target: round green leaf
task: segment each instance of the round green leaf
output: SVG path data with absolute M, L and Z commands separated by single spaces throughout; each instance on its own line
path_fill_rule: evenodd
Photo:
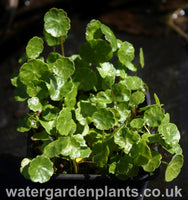
M 38 57 L 42 52 L 44 48 L 43 44 L 43 40 L 41 38 L 37 37 L 32 37 L 34 38 L 30 39 L 27 45 L 26 50 L 27 57 L 33 59 Z
M 103 103 L 108 104 L 112 103 L 112 93 L 110 89 L 103 91 L 97 93 L 96 97 L 91 97 L 91 101 L 94 103 Z
M 87 146 L 84 139 L 82 135 L 77 134 L 70 137 L 69 136 L 60 138 L 58 143 L 60 143 L 57 145 L 61 145 L 61 154 L 64 156 L 70 156 L 71 159 L 82 158 L 88 158 L 91 153 L 91 151 L 89 147 L 87 147 Z
M 85 125 L 91 123 L 92 118 L 91 120 L 91 118 L 93 114 L 96 110 L 96 106 L 93 104 L 87 101 L 82 101 L 78 102 L 78 107 L 75 112 L 76 116 L 76 118 L 80 123 L 81 125 Z
M 46 131 L 49 135 L 53 135 L 56 134 L 56 119 L 54 120 L 48 121 L 40 120 L 40 123 L 42 126 Z
M 134 106 L 134 105 L 138 105 L 144 102 L 145 98 L 145 94 L 143 92 L 137 91 L 133 93 L 132 94 L 130 98 L 130 104 Z
M 61 153 L 62 147 L 62 142 L 61 144 L 60 139 L 59 139 L 57 140 L 56 140 L 52 142 L 51 142 L 47 145 L 44 147 L 43 151 L 43 155 L 44 155 L 49 158 L 52 158 L 59 155 Z
M 69 92 L 70 93 L 66 94 L 64 101 L 65 106 L 71 110 L 75 105 L 77 100 L 76 98 L 77 94 L 77 88 L 74 83 L 73 86 Z
M 32 81 L 36 80 L 40 81 L 38 80 L 48 81 L 49 77 L 49 72 L 48 65 L 42 62 L 42 61 L 31 59 L 33 60 L 30 60 L 26 63 L 22 65 L 20 69 L 19 78 L 22 83 L 26 85 L 29 85 Z
M 102 148 L 102 144 L 101 143 L 99 147 L 101 148 L 98 148 L 98 152 L 95 156 L 94 154 L 92 161 L 93 160 L 97 166 L 102 168 L 103 167 L 105 166 L 108 160 L 108 158 L 110 151 L 108 146 L 104 146 L 104 148 Z
M 40 102 L 38 97 L 33 97 L 29 99 L 28 100 L 28 106 L 30 109 L 31 110 L 35 112 L 37 111 L 41 111 L 42 109 L 42 104 Z
M 67 96 L 74 86 L 72 82 L 70 81 L 66 81 L 60 77 L 59 77 L 55 75 L 50 75 L 50 82 L 47 86 L 49 91 L 50 97 L 53 101 L 58 101 L 62 99 L 62 98 Z
M 58 118 L 57 119 L 57 126 L 56 124 L 57 130 L 58 130 L 60 135 L 69 135 L 71 133 L 75 132 L 75 129 L 76 125 L 73 119 L 72 120 L 72 115 L 71 111 L 67 108 L 63 108 L 59 114 Z
M 183 159 L 183 155 L 174 155 L 172 159 L 168 165 L 165 172 L 165 180 L 168 182 L 172 181 L 172 180 L 178 176 L 180 172 L 183 165 L 184 160 Z
M 74 64 L 69 58 L 62 57 L 62 58 L 57 59 L 55 63 L 53 63 L 53 65 L 52 69 L 54 73 L 55 74 L 60 77 L 64 79 L 65 80 L 66 80 L 73 74 L 75 69 Z
M 38 97 L 39 99 L 43 99 L 49 96 L 49 92 L 45 82 L 43 81 L 38 80 L 34 80 L 28 84 L 27 87 L 27 94 L 31 97 Z
M 152 172 L 156 170 L 154 169 L 157 169 L 159 166 L 161 162 L 162 157 L 160 153 L 156 151 L 152 151 L 151 154 L 152 152 L 152 158 L 146 163 L 148 164 L 142 165 L 142 166 L 144 170 L 148 172 Z
M 37 157 L 33 159 L 30 163 L 29 170 L 30 179 L 34 182 L 36 182 L 43 183 L 48 181 L 53 174 L 54 170 L 53 169 L 53 163 L 47 157 L 41 156 L 37 156 Z
M 81 67 L 83 68 L 78 68 L 75 72 L 75 73 L 72 78 L 73 78 L 73 82 L 77 85 L 80 90 L 88 91 L 94 89 L 94 88 L 97 84 L 97 80 L 96 73 L 90 69 L 85 67 Z
M 144 123 L 144 120 L 141 118 L 136 118 L 132 120 L 130 124 L 131 127 L 134 128 L 138 129 L 143 127 Z
M 130 89 L 129 91 L 126 86 L 121 83 L 116 83 L 118 84 L 113 85 L 112 89 L 114 97 L 115 102 L 125 102 L 129 101 L 129 99 L 131 95 Z
M 116 175 L 122 175 L 120 176 L 124 175 L 129 176 L 127 177 L 136 176 L 138 173 L 138 167 L 135 167 L 133 163 L 133 159 L 127 155 L 123 155 L 125 156 L 121 157 L 119 161 L 117 162 L 115 171 Z
M 110 45 L 106 42 L 100 39 L 93 39 L 95 40 L 90 40 L 83 44 L 80 49 L 80 55 L 86 62 L 94 64 L 97 64 L 105 62 L 111 59 L 113 55 L 112 53 L 112 49 Z
M 128 42 L 123 42 L 117 53 L 119 59 L 121 63 L 125 65 L 129 62 L 130 62 L 134 59 L 135 55 L 134 56 L 135 50 L 132 44 Z
M 162 134 L 163 138 L 164 138 L 165 142 L 171 146 L 173 146 L 179 142 L 180 138 L 180 133 L 176 125 L 172 123 L 167 123 L 165 124 L 161 124 L 159 127 L 159 133 Z
M 161 123 L 161 122 L 164 117 L 164 112 L 161 108 L 157 106 L 152 106 L 154 107 L 151 107 L 147 110 L 144 112 L 144 120 L 147 125 L 151 127 L 158 127 Z
M 46 32 L 50 34 L 54 37 L 66 36 L 68 31 L 70 28 L 70 20 L 67 16 L 67 14 L 64 10 L 55 8 L 52 8 L 45 14 L 44 19 L 44 28 Z
M 127 118 L 129 117 L 131 112 L 130 107 L 129 107 L 127 102 L 123 102 L 121 103 L 117 103 L 116 108 L 118 111 L 121 117 L 119 121 L 119 122 L 124 123 Z
M 115 80 L 116 71 L 112 64 L 108 62 L 104 62 L 106 63 L 101 63 L 99 68 L 98 66 L 97 68 L 99 72 L 99 73 L 103 79 L 102 80 L 102 87 L 104 90 L 109 88 L 114 84 Z
M 122 148 L 126 154 L 128 154 L 134 143 L 138 142 L 140 138 L 139 134 L 136 132 L 131 132 L 128 128 L 124 128 L 122 129 L 116 134 L 115 134 L 114 138 L 114 142 Z
M 103 108 L 98 110 L 92 115 L 92 117 L 94 124 L 98 129 L 103 130 L 107 130 L 111 128 L 115 125 L 115 118 L 113 112 L 110 111 L 106 109 Z
M 115 77 L 116 73 L 116 69 L 114 68 L 113 64 L 109 63 L 110 62 L 104 62 L 106 63 L 101 63 L 99 68 L 98 66 L 97 68 L 102 78 L 104 78 L 108 76 L 116 78 Z
M 56 61 L 58 59 L 62 57 L 59 53 L 55 52 L 50 52 L 48 56 L 46 62 L 47 60 L 47 62 L 50 67 L 50 68 L 52 71 L 53 73 L 53 69 L 51 67 Z
M 144 83 L 143 83 L 142 79 L 136 76 L 127 76 L 125 80 L 126 80 L 126 85 L 128 89 L 133 90 L 137 90 L 141 88 L 142 88 Z
M 130 152 L 135 164 L 138 166 L 141 166 L 147 164 L 147 163 L 152 157 L 150 149 L 146 143 L 145 141 L 141 140 L 141 141 L 133 145 L 133 146 Z

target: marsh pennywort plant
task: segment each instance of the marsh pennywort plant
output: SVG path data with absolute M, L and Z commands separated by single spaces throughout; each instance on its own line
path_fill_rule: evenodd
M 26 101 L 29 111 L 19 123 L 17 130 L 21 132 L 32 133 L 32 141 L 36 144 L 38 155 L 33 158 L 23 158 L 20 171 L 25 177 L 35 182 L 43 183 L 48 181 L 53 174 L 64 173 L 82 173 L 113 174 L 124 179 L 138 175 L 141 169 L 147 172 L 153 172 L 162 164 L 166 164 L 165 180 L 171 181 L 178 176 L 183 164 L 182 150 L 179 144 L 180 134 L 175 124 L 171 123 L 169 114 L 165 112 L 156 94 L 154 96 L 156 104 L 150 105 L 144 105 L 148 88 L 142 79 L 137 76 L 138 67 L 144 68 L 144 58 L 142 48 L 139 54 L 139 64 L 134 65 L 135 50 L 132 44 L 126 41 L 124 42 L 116 38 L 111 29 L 97 20 L 92 20 L 86 27 L 86 42 L 81 46 L 79 54 L 66 57 L 63 44 L 67 37 L 67 33 L 70 28 L 70 21 L 65 11 L 61 9 L 52 8 L 44 15 L 44 37 L 47 45 L 53 48 L 46 58 L 40 56 L 44 48 L 44 39 L 34 36 L 27 44 L 25 57 L 20 59 L 20 62 L 24 62 L 19 71 L 11 80 L 15 88 L 15 101 Z M 56 46 L 61 45 L 61 53 L 56 52 Z M 168 159 L 165 158 L 168 153 Z

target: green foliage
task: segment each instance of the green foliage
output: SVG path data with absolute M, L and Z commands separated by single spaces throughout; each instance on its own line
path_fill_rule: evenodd
M 41 38 L 37 37 L 33 37 L 28 43 L 27 47 L 26 48 L 26 54 L 28 58 L 34 58 L 32 59 L 39 57 L 40 53 L 42 53 L 44 47 L 43 46 L 43 40 Z
M 48 181 L 52 175 L 54 171 L 53 167 L 53 163 L 47 157 L 43 156 L 37 156 L 37 157 L 33 159 L 30 163 L 28 170 L 29 175 L 32 181 L 35 182 L 43 183 Z
M 38 57 L 42 54 L 44 48 L 42 39 L 38 37 L 31 38 L 28 43 L 26 49 L 26 55 L 19 60 L 23 63 L 18 73 L 14 74 L 10 81 L 15 88 L 15 101 L 26 101 L 29 110 L 25 117 L 19 121 L 17 129 L 20 132 L 30 132 L 32 135 L 32 143 L 36 143 L 38 153 L 32 158 L 24 158 L 21 164 L 20 171 L 24 177 L 33 181 L 43 183 L 49 180 L 52 175 L 60 172 L 65 173 L 73 173 L 73 167 L 75 173 L 79 173 L 82 168 L 81 163 L 85 163 L 86 168 L 83 171 L 96 169 L 96 173 L 111 173 L 121 178 L 126 179 L 133 176 L 137 176 L 141 168 L 147 172 L 153 172 L 163 163 L 167 164 L 165 176 L 166 181 L 170 181 L 177 177 L 183 164 L 183 159 L 182 150 L 179 144 L 180 137 L 180 133 L 176 125 L 170 122 L 170 115 L 164 111 L 158 97 L 154 94 L 155 104 L 147 106 L 145 99 L 148 88 L 142 79 L 136 75 L 130 75 L 136 72 L 139 66 L 134 64 L 135 50 L 131 43 L 117 39 L 111 29 L 97 20 L 93 20 L 86 26 L 86 41 L 80 48 L 79 54 L 65 57 L 63 43 L 66 42 L 67 35 L 70 28 L 70 20 L 64 10 L 60 9 L 52 8 L 44 15 L 44 37 L 48 46 L 53 47 L 53 51 L 45 58 Z M 139 55 L 139 64 L 143 69 L 144 65 L 144 55 L 141 47 Z M 165 161 L 166 153 L 173 158 L 169 164 Z M 61 45 L 62 55 L 54 50 L 57 45 Z M 156 146 L 165 150 L 165 154 L 158 152 Z M 59 159 L 66 167 L 59 169 Z
M 168 182 L 173 180 L 173 179 L 177 177 L 180 172 L 183 165 L 183 156 L 181 155 L 174 155 L 172 159 L 168 165 L 165 173 L 165 178 L 167 182 L 168 180 Z
M 52 8 L 45 14 L 44 19 L 44 30 L 48 33 L 53 37 L 57 38 L 65 36 L 66 38 L 67 34 L 67 33 L 70 28 L 70 20 L 67 16 L 67 14 L 64 10 L 55 8 Z

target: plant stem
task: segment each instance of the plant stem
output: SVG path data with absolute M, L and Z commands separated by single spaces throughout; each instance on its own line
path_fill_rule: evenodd
M 60 36 L 61 42 L 61 48 L 62 56 L 64 56 L 64 51 L 63 38 L 64 37 Z
M 144 127 L 149 134 L 151 134 L 148 128 L 144 125 Z
M 73 160 L 71 161 L 73 161 L 74 171 L 75 174 L 78 174 L 78 167 L 75 159 Z
M 161 161 L 162 163 L 167 165 L 169 164 L 165 161 Z

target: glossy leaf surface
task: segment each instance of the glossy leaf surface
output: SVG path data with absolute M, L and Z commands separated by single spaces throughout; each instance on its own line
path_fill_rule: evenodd
M 37 37 L 32 37 L 34 38 L 30 39 L 27 45 L 26 50 L 27 57 L 33 59 L 38 57 L 42 52 L 44 48 L 43 44 L 43 40 L 41 38 Z
M 53 168 L 53 163 L 47 157 L 41 156 L 37 156 L 37 157 L 33 159 L 30 163 L 29 170 L 29 174 L 32 181 L 35 182 L 43 183 L 48 181 L 52 175 L 54 171 Z
M 38 60 L 33 59 L 24 64 L 22 66 L 20 69 L 19 78 L 22 83 L 26 85 L 28 85 L 32 83 L 34 81 L 38 81 L 42 80 L 44 81 L 48 81 L 49 73 L 48 65 Z
M 164 116 L 164 114 L 161 108 L 157 106 L 153 107 L 151 107 L 151 108 L 145 111 L 144 115 L 144 119 L 147 125 L 153 127 L 158 127 L 161 123 L 162 120 Z
M 52 69 L 54 73 L 55 74 L 59 77 L 60 77 L 65 80 L 66 80 L 73 74 L 75 69 L 74 64 L 69 58 L 62 57 L 62 58 L 57 59 L 55 63 L 53 65 Z
M 60 135 L 70 135 L 68 134 L 72 131 L 71 130 L 75 123 L 74 122 L 72 119 L 72 115 L 71 111 L 67 108 L 64 108 L 59 114 L 58 118 L 57 119 L 57 130 L 58 130 Z
M 43 106 L 42 105 L 40 102 L 40 101 L 37 97 L 33 97 L 29 99 L 28 100 L 28 106 L 30 109 L 31 110 L 35 112 L 37 111 L 41 111 Z
M 96 127 L 97 128 L 101 130 L 107 130 L 111 128 L 115 125 L 115 120 L 113 112 L 109 111 L 110 110 L 104 109 L 103 108 L 98 110 L 92 115 L 92 117 L 94 124 Z
M 67 35 L 67 33 L 70 28 L 70 20 L 67 16 L 67 14 L 64 10 L 60 9 L 52 8 L 45 14 L 44 19 L 44 28 L 46 32 L 50 34 L 54 37 L 58 37 L 62 36 Z

